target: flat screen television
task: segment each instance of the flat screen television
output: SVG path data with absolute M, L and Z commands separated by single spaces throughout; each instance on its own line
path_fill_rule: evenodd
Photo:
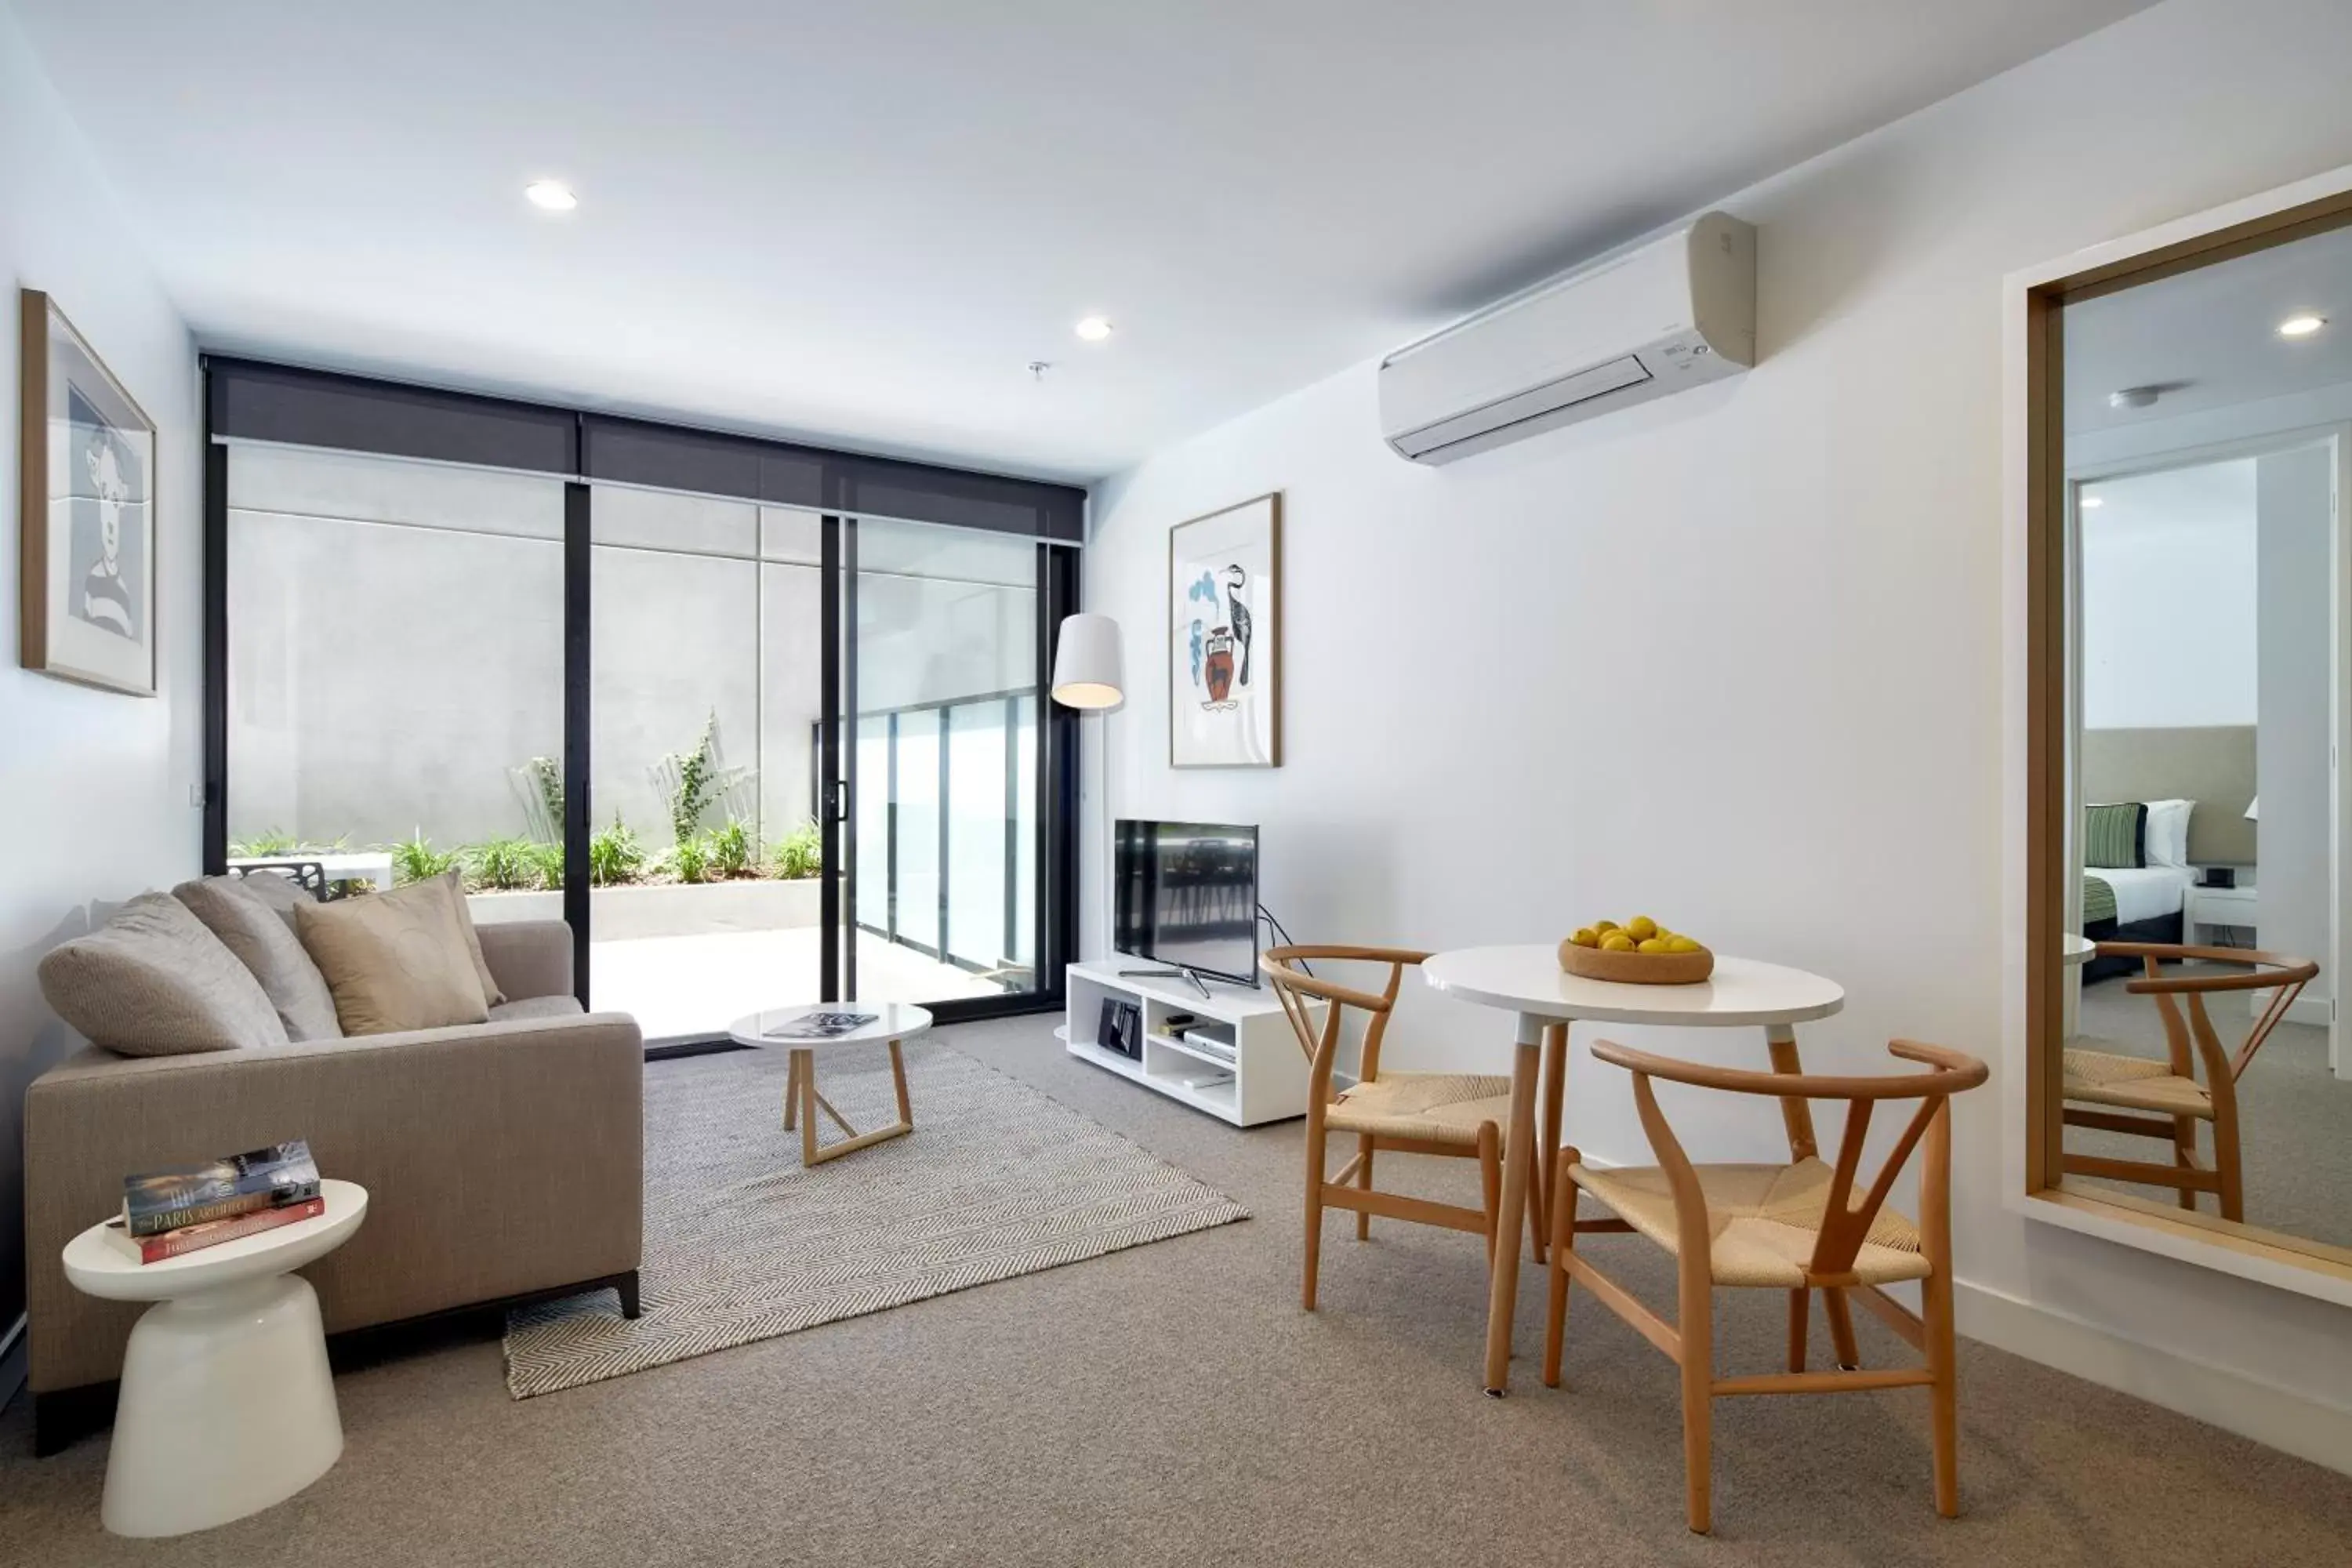
M 1118 819 L 1114 833 L 1114 946 L 1122 953 L 1240 984 L 1257 985 L 1257 826 Z

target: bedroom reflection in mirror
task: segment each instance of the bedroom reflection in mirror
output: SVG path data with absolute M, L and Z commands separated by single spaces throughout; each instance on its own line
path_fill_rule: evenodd
M 2338 855 L 2352 819 L 2332 760 L 2352 698 L 2352 610 L 2340 480 L 2352 431 L 2352 229 L 2338 229 L 2064 303 L 2061 312 L 2069 576 L 2069 854 L 2062 1160 L 2066 1186 L 2121 1194 L 2329 1247 L 2352 1248 L 2352 1057 L 2335 1020 L 2348 887 Z

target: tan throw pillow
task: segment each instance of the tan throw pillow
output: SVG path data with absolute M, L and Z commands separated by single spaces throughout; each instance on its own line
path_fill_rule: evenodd
M 487 963 L 471 915 L 464 889 L 461 873 L 454 869 L 432 880 L 446 889 L 455 917 L 470 953 L 471 961 L 480 984 L 486 1006 L 496 1006 L 507 1001 Z
M 291 1041 L 341 1038 L 333 997 L 315 963 L 305 952 L 289 922 L 242 879 L 217 877 L 181 884 L 173 892 L 251 973 L 271 1002 Z
M 359 1036 L 484 1022 L 488 1012 L 471 955 L 446 889 L 437 879 L 382 893 L 362 895 L 297 909 L 297 934 L 331 989 L 344 1034 Z
M 158 1056 L 287 1044 L 288 1037 L 275 1008 L 252 973 L 185 907 L 170 896 L 151 891 L 129 901 L 103 927 L 49 951 L 37 964 L 42 994 L 60 1018 L 98 1046 L 127 1055 Z

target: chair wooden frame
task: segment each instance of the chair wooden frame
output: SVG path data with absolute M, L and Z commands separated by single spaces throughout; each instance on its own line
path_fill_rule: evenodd
M 1267 949 L 1260 962 L 1309 1062 L 1306 1161 L 1305 1246 L 1301 1300 L 1307 1311 L 1317 1307 L 1323 1212 L 1328 1205 L 1355 1212 L 1358 1240 L 1369 1240 L 1373 1215 L 1482 1235 L 1486 1240 L 1489 1269 L 1494 1263 L 1502 1182 L 1502 1128 L 1493 1121 L 1480 1124 L 1474 1146 L 1360 1131 L 1355 1152 L 1337 1174 L 1329 1173 L 1327 1118 L 1348 1008 L 1366 1015 L 1357 1073 L 1358 1083 L 1378 1082 L 1381 1042 L 1407 968 L 1420 965 L 1430 954 L 1422 951 L 1349 945 L 1287 945 Z M 1372 1187 L 1374 1155 L 1381 1152 L 1477 1159 L 1482 1177 L 1483 1205 L 1472 1208 L 1380 1191 Z M 1300 962 L 1385 963 L 1389 970 L 1380 993 L 1346 986 L 1294 967 Z M 1529 1231 L 1540 1261 L 1544 1229 L 1539 1205 L 1529 1205 Z M 1327 1004 L 1320 1027 L 1316 1026 L 1308 997 Z M 1531 1177 L 1538 1168 L 1536 1149 L 1527 1151 Z
M 2143 959 L 2145 974 L 2126 983 L 2126 993 L 2153 995 L 2163 1023 L 2172 1076 L 2200 1082 L 2210 1103 L 2214 1149 L 2210 1163 L 2199 1152 L 2196 1114 L 2138 1111 L 2075 1102 L 2074 1080 L 2065 1079 L 2063 1125 L 2160 1140 L 2173 1150 L 2170 1165 L 2062 1151 L 2063 1173 L 2169 1188 L 2177 1193 L 2180 1208 L 2196 1211 L 2200 1193 L 2214 1193 L 2222 1219 L 2244 1221 L 2241 1124 L 2235 1083 L 2319 967 L 2311 961 L 2252 950 L 2153 943 L 2101 942 L 2097 955 Z M 2225 1052 L 2205 1006 L 2204 996 L 2267 989 L 2273 993 L 2235 1054 Z M 2190 960 L 2252 966 L 2224 973 L 2164 974 L 2160 963 Z M 2187 1018 L 2175 997 L 2185 998 Z
M 1893 1056 L 1925 1065 L 1927 1070 L 1863 1078 L 1758 1071 L 1682 1062 L 1599 1041 L 1591 1055 L 1632 1072 L 1638 1114 L 1672 1194 L 1676 1239 L 1678 1315 L 1670 1324 L 1574 1250 L 1577 1235 L 1633 1229 L 1622 1218 L 1578 1219 L 1577 1151 L 1562 1149 L 1555 1191 L 1543 1381 L 1559 1386 L 1570 1280 L 1577 1281 L 1679 1365 L 1681 1377 L 1688 1527 L 1700 1534 L 1711 1529 L 1711 1409 L 1713 1398 L 1740 1395 L 1855 1392 L 1921 1385 L 1931 1389 L 1935 1494 L 1939 1514 L 1957 1516 L 1957 1408 L 1950 1230 L 1950 1097 L 1986 1081 L 1986 1064 L 1957 1051 L 1898 1038 L 1887 1047 Z M 1713 1365 L 1714 1235 L 1700 1177 L 1657 1104 L 1654 1079 L 1779 1100 L 1785 1113 L 1809 1112 L 1811 1100 L 1844 1100 L 1845 1121 L 1803 1287 L 1788 1289 L 1787 1373 L 1717 1378 Z M 1927 1272 L 1920 1281 L 1924 1311 L 1916 1314 L 1855 1272 L 1857 1260 L 1896 1178 L 1916 1150 L 1920 1153 L 1918 1237 Z M 1918 1367 L 1869 1370 L 1862 1368 L 1848 1302 L 1849 1291 L 1923 1355 Z M 1856 1206 L 1853 1202 L 1873 1108 L 1881 1100 L 1911 1099 L 1922 1101 Z M 1822 1289 L 1840 1367 L 1821 1373 L 1806 1370 L 1808 1306 L 1815 1289 Z M 1798 1115 L 1787 1115 L 1792 1162 L 1814 1157 L 1811 1141 L 1798 1137 Z

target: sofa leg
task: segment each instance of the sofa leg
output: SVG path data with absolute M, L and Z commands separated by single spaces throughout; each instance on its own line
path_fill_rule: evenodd
M 34 1450 L 36 1458 L 46 1458 L 60 1452 L 84 1437 L 107 1429 L 113 1417 L 118 1384 L 113 1381 L 55 1392 L 34 1394 Z
M 623 1318 L 635 1321 L 640 1315 L 639 1272 L 633 1269 L 619 1277 L 614 1281 L 619 1297 Z

